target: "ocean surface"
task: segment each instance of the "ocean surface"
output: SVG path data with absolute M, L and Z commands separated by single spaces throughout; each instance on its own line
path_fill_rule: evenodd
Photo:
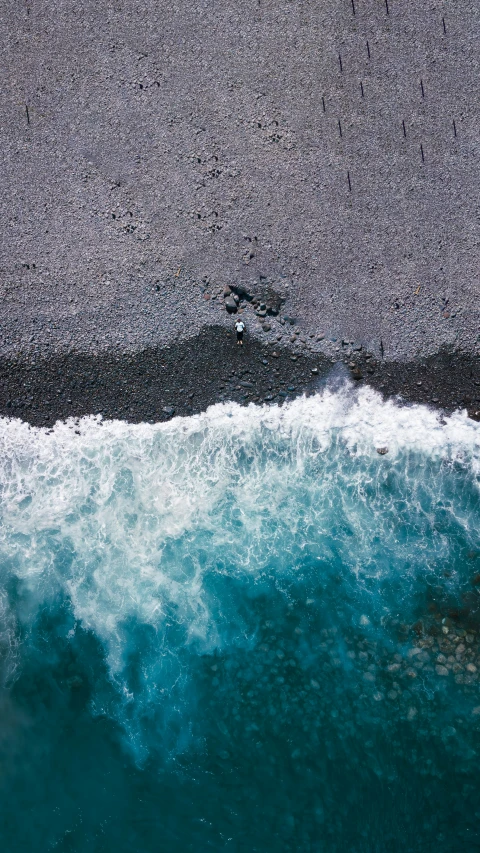
M 37 430 L 17 420 L 0 420 L 0 848 L 3 853 L 175 853 L 212 851 L 318 853 L 479 851 L 480 843 L 480 426 L 460 411 L 446 418 L 422 406 L 406 407 L 383 401 L 372 390 L 343 387 L 281 406 L 216 405 L 203 414 L 158 425 L 132 425 L 91 417 Z

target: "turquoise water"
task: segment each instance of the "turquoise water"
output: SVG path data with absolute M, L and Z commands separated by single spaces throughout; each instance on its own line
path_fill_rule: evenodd
M 480 850 L 480 692 L 480 532 L 479 528 L 480 426 L 459 412 L 445 419 L 423 407 L 403 408 L 383 401 L 371 391 L 339 390 L 277 407 L 216 406 L 201 415 L 154 426 L 86 419 L 39 431 L 17 421 L 0 420 L 0 662 L 0 849 L 13 852 L 138 853 L 200 851 L 474 851 Z

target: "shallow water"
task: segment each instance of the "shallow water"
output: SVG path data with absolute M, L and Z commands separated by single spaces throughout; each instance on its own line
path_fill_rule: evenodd
M 346 388 L 277 407 L 216 406 L 201 415 L 154 426 L 86 419 L 40 431 L 17 421 L 0 420 L 0 643 L 3 686 L 0 695 L 0 849 L 22 851 L 240 851 L 474 851 L 480 848 L 479 752 L 480 748 L 480 535 L 479 528 L 480 426 L 459 412 L 445 419 L 423 407 L 401 408 L 366 389 L 356 393 Z

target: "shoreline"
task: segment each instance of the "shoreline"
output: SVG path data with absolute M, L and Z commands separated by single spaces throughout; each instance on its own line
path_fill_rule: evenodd
M 223 398 L 273 403 L 314 389 L 332 369 L 371 385 L 386 395 L 448 409 L 480 410 L 480 344 L 477 120 L 480 6 L 461 0 L 444 13 L 417 0 L 404 4 L 364 4 L 354 15 L 354 4 L 337 2 L 256 4 L 254 14 L 239 14 L 237 3 L 207 4 L 201 15 L 193 4 L 145 4 L 141 16 L 93 5 L 87 9 L 47 3 L 11 6 L 5 32 L 15 34 L 15 50 L 6 53 L 3 156 L 3 249 L 0 267 L 0 414 L 19 416 L 38 425 L 95 412 L 132 421 L 155 420 L 196 412 Z M 249 333 L 241 362 L 232 338 L 234 310 L 243 311 Z
M 0 416 L 20 418 L 33 426 L 50 427 L 58 420 L 100 413 L 106 419 L 121 419 L 132 423 L 165 421 L 176 415 L 187 416 L 203 411 L 211 404 L 233 400 L 241 404 L 279 403 L 303 394 L 314 394 L 327 382 L 349 377 L 356 384 L 369 384 L 386 398 L 397 397 L 406 404 L 421 403 L 449 412 L 459 408 L 467 410 L 470 417 L 480 421 L 480 357 L 444 349 L 437 354 L 405 363 L 380 359 L 365 350 L 343 352 L 337 359 L 312 351 L 303 352 L 271 342 L 262 342 L 248 334 L 243 347 L 237 346 L 232 332 L 214 324 L 205 328 L 195 337 L 162 347 L 151 347 L 131 352 L 112 350 L 96 353 L 69 351 L 53 353 L 49 356 L 27 353 L 0 360 Z

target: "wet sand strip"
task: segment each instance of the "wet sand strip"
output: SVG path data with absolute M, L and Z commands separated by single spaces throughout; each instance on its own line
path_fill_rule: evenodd
M 166 346 L 129 352 L 108 351 L 88 353 L 72 351 L 45 353 L 19 353 L 16 357 L 0 360 L 0 415 L 20 418 L 36 426 L 51 426 L 58 420 L 98 413 L 107 419 L 122 419 L 131 422 L 155 422 L 167 420 L 175 415 L 191 415 L 221 401 L 234 400 L 239 403 L 279 403 L 304 393 L 314 393 L 327 382 L 338 383 L 347 377 L 360 386 L 367 382 L 387 397 L 399 395 L 406 403 L 425 403 L 451 411 L 457 408 L 467 409 L 471 417 L 480 419 L 480 361 L 479 357 L 444 350 L 435 356 L 408 363 L 384 361 L 364 351 L 354 353 L 335 362 L 320 353 L 299 352 L 247 338 L 243 347 L 237 346 L 233 333 L 216 326 L 206 328 L 197 337 Z

